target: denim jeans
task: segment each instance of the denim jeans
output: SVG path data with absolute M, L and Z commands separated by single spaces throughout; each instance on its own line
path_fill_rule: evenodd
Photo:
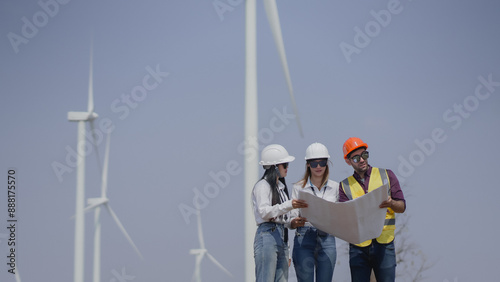
M 350 248 L 349 252 L 350 256 L 350 265 L 351 277 L 353 282 L 364 282 L 370 280 L 371 270 L 373 269 L 377 282 L 394 282 L 395 278 L 396 258 L 394 245 L 394 241 L 388 244 L 380 244 L 374 238 L 371 245 L 366 247 L 360 247 L 350 244 Z
M 293 250 L 292 256 L 298 282 L 314 281 L 314 276 L 316 273 L 316 281 L 332 281 L 333 274 L 336 261 L 336 246 L 335 237 L 324 232 L 320 231 L 313 227 L 298 227 L 295 234 Z
M 269 282 L 273 281 L 278 282 L 284 282 L 288 281 L 288 273 L 289 269 L 288 264 L 288 245 L 284 243 L 284 225 L 271 222 L 264 222 L 258 226 L 254 241 L 254 251 L 256 282 Z

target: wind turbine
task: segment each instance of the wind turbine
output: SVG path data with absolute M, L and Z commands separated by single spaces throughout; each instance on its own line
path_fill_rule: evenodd
M 232 274 L 225 268 L 209 253 L 205 247 L 203 236 L 200 211 L 198 208 L 197 210 L 198 236 L 200 247 L 199 249 L 191 249 L 189 254 L 196 255 L 195 262 L 195 272 L 194 270 L 192 281 L 201 282 L 201 261 L 205 255 L 217 266 L 228 275 L 232 277 Z
M 17 265 L 17 269 L 15 273 L 15 278 L 16 282 L 21 282 L 20 274 L 19 273 L 19 269 Z
M 94 233 L 94 259 L 93 282 L 100 282 L 100 271 L 101 237 L 101 224 L 100 220 L 101 206 L 106 208 L 124 235 L 138 255 L 142 260 L 143 257 L 115 213 L 111 208 L 109 204 L 109 200 L 107 197 L 107 180 L 109 159 L 110 141 L 110 133 L 108 133 L 105 153 L 103 170 L 102 174 L 101 197 L 97 198 L 88 198 L 88 205 L 85 209 L 85 212 L 92 210 L 95 210 L 94 221 L 95 228 Z
M 91 47 L 90 56 L 89 87 L 88 90 L 88 106 L 86 112 L 68 112 L 67 118 L 71 122 L 78 122 L 77 147 L 77 165 L 76 188 L 76 200 L 75 223 L 75 234 L 74 257 L 74 282 L 83 282 L 84 280 L 84 227 L 85 188 L 85 147 L 86 143 L 85 136 L 85 122 L 90 122 L 91 127 L 93 130 L 93 122 L 98 116 L 98 114 L 94 112 L 93 89 L 93 52 Z M 94 145 L 97 153 L 97 145 L 94 141 Z
M 246 0 L 246 13 L 245 34 L 246 48 L 245 53 L 246 57 L 245 102 L 245 152 L 250 153 L 246 156 L 258 156 L 258 142 L 257 138 L 258 132 L 257 81 L 256 29 L 256 0 Z M 245 280 L 248 282 L 255 280 L 255 266 L 253 256 L 253 240 L 256 229 L 251 202 L 251 195 L 253 186 L 258 178 L 258 160 L 250 157 L 245 157 L 245 246 Z M 294 97 L 281 31 L 278 12 L 275 0 L 263 0 L 267 16 L 284 72 L 300 135 L 303 137 L 302 129 Z

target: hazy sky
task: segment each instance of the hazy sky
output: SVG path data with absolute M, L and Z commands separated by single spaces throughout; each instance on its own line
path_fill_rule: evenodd
M 145 258 L 140 260 L 107 212 L 102 213 L 102 281 L 190 281 L 194 268 L 194 256 L 188 250 L 198 247 L 196 216 L 180 212 L 193 205 L 193 199 L 205 199 L 201 213 L 206 247 L 235 277 L 230 279 L 207 259 L 202 262 L 203 281 L 242 281 L 244 270 L 243 176 L 244 110 L 244 0 L 195 1 L 123 0 L 94 1 L 66 0 L 15 1 L 0 1 L 0 81 L 1 89 L 0 120 L 1 128 L 0 165 L 3 182 L 0 186 L 0 235 L 0 281 L 15 281 L 8 271 L 9 237 L 16 236 L 16 262 L 23 281 L 72 281 L 73 276 L 76 174 L 74 167 L 78 124 L 67 120 L 67 112 L 87 110 L 90 50 L 93 45 L 94 95 L 99 163 L 91 146 L 86 161 L 86 198 L 99 197 L 105 132 L 112 131 L 107 194 L 112 207 Z M 496 1 L 277 1 L 290 71 L 305 137 L 299 135 L 281 66 L 261 1 L 257 5 L 258 56 L 259 148 L 271 143 L 283 144 L 296 159 L 289 168 L 288 185 L 298 181 L 303 175 L 305 148 L 316 141 L 327 145 L 333 162 L 331 178 L 339 182 L 353 172 L 343 161 L 341 144 L 353 135 L 369 143 L 370 164 L 391 169 L 400 177 L 407 200 L 408 229 L 406 234 L 433 266 L 423 281 L 494 281 L 500 256 L 495 242 L 498 237 L 499 192 L 492 177 L 497 173 L 500 154 L 495 146 L 500 138 L 500 55 L 500 4 Z M 8 169 L 16 170 L 16 228 L 13 236 L 8 228 Z M 85 281 L 92 279 L 93 213 L 86 214 Z M 338 240 L 339 255 L 334 281 L 350 281 L 345 246 Z

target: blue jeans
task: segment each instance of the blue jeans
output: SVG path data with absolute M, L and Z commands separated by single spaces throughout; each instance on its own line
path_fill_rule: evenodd
M 395 280 L 396 257 L 395 252 L 394 241 L 388 244 L 380 244 L 373 238 L 372 244 L 366 247 L 360 247 L 350 244 L 350 248 L 349 252 L 350 256 L 350 265 L 351 277 L 353 282 L 361 282 L 370 281 L 371 270 L 373 269 L 377 282 L 394 282 Z
M 335 237 L 326 233 L 319 231 L 313 227 L 298 227 L 295 234 L 293 251 L 292 256 L 298 282 L 314 281 L 314 276 L 316 273 L 316 281 L 332 281 L 334 269 L 336 261 L 336 248 Z
M 271 222 L 264 222 L 258 226 L 254 241 L 254 251 L 256 282 L 269 282 L 273 281 L 278 282 L 284 282 L 288 281 L 288 273 L 289 269 L 288 264 L 288 246 L 284 242 L 284 225 Z

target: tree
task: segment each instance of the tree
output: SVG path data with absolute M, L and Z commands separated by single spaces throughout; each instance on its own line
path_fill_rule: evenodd
M 397 215 L 397 222 L 398 226 L 395 233 L 396 263 L 397 261 L 396 276 L 397 280 L 415 282 L 424 280 L 426 271 L 434 266 L 436 262 L 430 262 L 424 253 L 420 250 L 419 246 L 415 241 L 411 240 L 410 233 L 408 228 L 410 216 L 405 213 Z

